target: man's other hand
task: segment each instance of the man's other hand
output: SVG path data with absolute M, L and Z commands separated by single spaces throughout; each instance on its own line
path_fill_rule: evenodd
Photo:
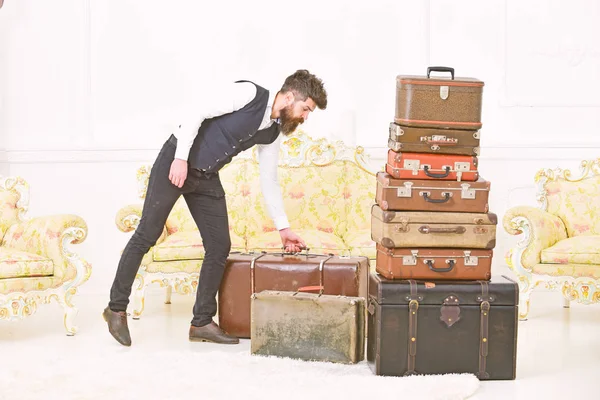
M 306 248 L 305 242 L 296 234 L 288 228 L 285 228 L 279 231 L 281 238 L 283 246 L 286 252 L 291 253 L 296 253 L 301 251 L 301 250 Z
M 183 186 L 185 181 L 187 177 L 187 161 L 181 159 L 175 158 L 171 165 L 169 176 L 169 180 L 176 186 L 180 188 Z

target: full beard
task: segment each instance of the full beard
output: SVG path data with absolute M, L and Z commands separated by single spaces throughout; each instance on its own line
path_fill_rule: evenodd
M 298 126 L 300 124 L 304 122 L 304 118 L 300 117 L 296 119 L 293 115 L 292 107 L 289 106 L 283 109 L 282 108 L 280 115 L 281 131 L 284 135 L 288 135 L 294 132 Z

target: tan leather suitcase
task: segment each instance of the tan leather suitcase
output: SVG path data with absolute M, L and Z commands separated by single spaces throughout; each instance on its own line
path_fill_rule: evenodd
M 456 248 L 479 249 L 494 249 L 496 242 L 497 215 L 493 213 L 464 213 L 442 212 L 396 211 L 384 211 L 375 203 L 371 211 L 371 236 L 373 241 L 382 245 L 386 248 Z
M 376 202 L 384 211 L 406 211 L 410 210 L 419 211 L 473 212 L 487 213 L 489 209 L 489 196 L 491 184 L 480 176 L 477 181 L 469 182 L 404 179 L 396 179 L 385 172 L 378 172 L 376 178 Z
M 447 280 L 489 280 L 491 276 L 491 266 L 493 254 L 493 250 L 475 249 L 429 248 L 397 248 L 389 249 L 377 243 L 376 266 L 376 271 L 388 279 Z
M 460 181 L 475 181 L 479 178 L 478 167 L 478 158 L 473 156 L 438 154 L 395 152 L 389 148 L 386 168 L 386 172 L 397 179 L 447 180 Z
M 364 359 L 365 338 L 366 298 L 283 291 L 263 291 L 253 295 L 251 302 L 251 354 L 282 357 L 312 361 L 319 361 L 352 364 L 360 362 Z M 323 285 L 306 289 L 319 289 L 323 290 Z
M 473 78 L 455 78 L 453 68 L 443 67 L 428 67 L 426 76 L 420 76 L 398 75 L 396 79 L 396 108 L 394 122 L 407 126 L 455 129 L 480 130 L 481 125 L 483 82 Z M 451 78 L 431 77 L 431 72 L 447 72 L 451 74 Z
M 218 317 L 220 327 L 230 334 L 242 338 L 250 338 L 251 330 L 251 295 L 265 290 L 284 291 L 295 291 L 300 287 L 316 285 L 319 281 L 319 268 L 323 267 L 325 294 L 366 298 L 368 274 L 370 266 L 368 257 L 354 257 L 332 256 L 324 254 L 312 254 L 305 252 L 297 254 L 263 252 L 248 254 L 230 254 L 226 263 L 223 279 L 218 294 Z
M 400 125 L 392 122 L 389 127 L 389 131 L 388 148 L 396 152 L 410 152 L 440 154 L 452 154 L 461 155 L 480 156 L 480 131 L 449 129 L 423 128 Z

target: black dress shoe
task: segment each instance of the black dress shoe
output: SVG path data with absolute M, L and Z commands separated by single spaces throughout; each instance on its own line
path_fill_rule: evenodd
M 199 342 L 210 342 L 222 344 L 239 344 L 239 339 L 224 332 L 214 321 L 204 326 L 200 327 L 191 325 L 189 332 L 189 340 Z
M 121 344 L 125 346 L 131 346 L 131 339 L 130 334 L 127 323 L 127 314 L 125 311 L 115 312 L 106 307 L 103 312 L 103 318 L 108 324 L 109 331 L 114 338 Z

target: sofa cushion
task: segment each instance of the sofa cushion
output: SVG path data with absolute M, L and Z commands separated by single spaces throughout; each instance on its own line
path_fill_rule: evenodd
M 600 235 L 583 235 L 561 240 L 554 245 L 542 251 L 541 258 L 541 263 L 558 264 L 567 264 L 571 263 L 578 264 L 596 264 L 600 265 Z
M 18 210 L 16 205 L 19 200 L 20 196 L 17 191 L 8 191 L 4 189 L 0 188 L 0 244 L 4 235 L 10 226 L 18 222 Z
M 375 242 L 371 238 L 371 231 L 360 231 L 355 233 L 349 233 L 343 238 L 350 251 L 350 255 L 355 256 L 365 256 L 371 259 L 376 259 L 376 246 Z
M 317 230 L 309 230 L 299 229 L 293 231 L 297 234 L 304 240 L 311 253 L 329 253 L 338 254 L 343 252 L 347 249 L 343 241 L 334 234 Z M 250 237 L 248 240 L 248 251 L 260 251 L 277 252 L 282 251 L 282 244 L 280 235 L 278 231 L 272 231 Z
M 153 261 L 170 261 L 179 260 L 202 259 L 204 256 L 204 249 L 199 231 L 181 231 L 170 235 L 161 243 L 153 247 Z M 232 246 L 231 251 L 243 251 L 245 248 L 243 239 L 231 232 L 230 235 Z
M 4 247 L 0 247 L 0 279 L 15 278 L 52 276 L 54 271 L 54 266 L 52 260 L 38 255 L 26 252 L 14 250 Z
M 548 204 L 547 211 L 561 218 L 565 225 L 569 237 L 573 237 L 583 235 L 600 235 L 600 176 L 594 176 L 577 182 L 572 182 L 561 180 L 548 182 L 545 186 Z
M 285 210 L 292 229 L 296 227 L 310 227 L 322 232 L 329 233 L 340 237 L 346 232 L 346 222 L 344 202 L 344 162 L 334 162 L 326 167 L 308 166 L 300 168 L 286 167 L 280 167 L 278 173 Z M 249 213 L 244 216 L 247 220 L 247 235 L 249 239 L 254 236 L 261 235 L 266 232 L 275 231 L 275 226 L 268 212 L 260 185 L 259 165 L 255 162 L 248 163 L 247 188 L 250 192 L 248 198 L 250 202 Z
M 600 279 L 600 265 L 582 264 L 537 264 L 532 267 L 532 273 L 540 275 L 546 275 L 558 277 L 568 276 L 569 277 L 578 278 L 582 277 L 585 278 Z

